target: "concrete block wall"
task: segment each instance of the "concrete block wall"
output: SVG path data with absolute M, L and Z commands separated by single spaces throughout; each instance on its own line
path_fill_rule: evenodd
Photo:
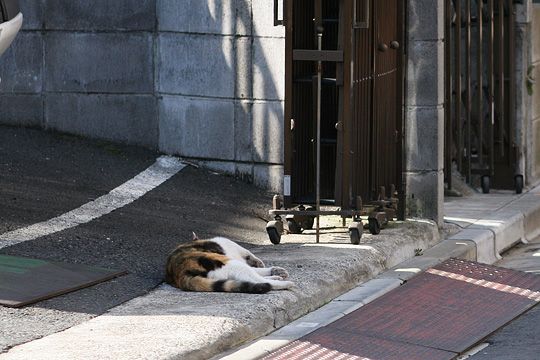
M 154 58 L 155 0 L 79 1 L 51 0 L 21 0 L 20 5 L 25 18 L 23 28 L 12 47 L 0 60 L 0 76 L 4 79 L 0 84 L 0 122 L 5 124 L 33 126 L 97 138 L 151 147 L 157 145 L 156 100 L 154 92 Z
M 60 0 L 20 0 L 25 19 L 23 28 L 12 47 L 0 60 L 0 123 L 44 128 L 96 138 L 150 147 L 168 153 L 190 158 L 216 170 L 226 171 L 275 190 L 280 191 L 283 158 L 282 141 L 284 86 L 284 30 L 273 26 L 273 2 L 244 0 Z
M 273 2 L 258 2 L 250 0 L 157 0 L 158 24 L 157 55 L 158 69 L 156 89 L 158 96 L 159 122 L 159 148 L 165 151 L 200 160 L 205 166 L 232 173 L 263 186 L 279 191 L 283 159 L 282 149 L 284 84 L 284 29 L 272 27 Z
M 407 57 L 406 69 L 407 75 L 405 110 L 405 154 L 404 175 L 406 183 L 406 216 L 428 218 L 441 224 L 443 215 L 444 177 L 443 173 L 444 117 L 444 27 L 443 2 L 435 2 L 431 0 L 408 1 L 408 17 L 409 21 Z
M 531 46 L 530 66 L 528 70 L 528 89 L 531 99 L 531 119 L 532 123 L 531 130 L 532 139 L 530 146 L 531 151 L 530 158 L 530 171 L 533 182 L 538 182 L 540 179 L 540 3 L 533 5 L 532 10 Z

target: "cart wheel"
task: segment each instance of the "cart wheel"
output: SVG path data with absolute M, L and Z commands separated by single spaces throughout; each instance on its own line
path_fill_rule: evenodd
M 302 221 L 301 226 L 304 230 L 309 230 L 313 229 L 315 218 L 316 217 L 311 216 L 306 218 Z M 317 208 L 309 206 L 306 210 L 311 211 L 315 210 Z
M 380 233 L 380 229 L 381 229 L 379 222 L 376 218 L 368 218 L 368 228 L 371 234 L 376 235 Z
M 301 222 L 301 227 L 306 230 L 310 230 L 313 229 L 314 221 L 315 218 L 314 217 L 310 217 Z
M 523 175 L 516 175 L 514 179 L 515 180 L 515 184 L 516 194 L 521 194 L 523 190 Z
M 362 234 L 357 228 L 349 228 L 349 230 L 350 242 L 355 245 L 361 244 L 360 243 L 360 241 Z
M 281 233 L 280 235 L 276 228 L 272 227 L 267 227 L 266 229 L 270 240 L 272 243 L 272 244 L 276 245 L 280 243 L 281 237 Z
M 287 219 L 288 229 L 290 233 L 294 234 L 298 234 L 302 233 L 302 229 L 297 222 L 293 219 Z
M 271 221 L 267 223 L 266 229 L 267 233 L 271 242 L 276 245 L 280 243 L 282 230 L 283 230 L 283 224 L 279 221 Z
M 486 175 L 485 175 L 481 177 L 481 185 L 482 191 L 484 194 L 488 194 L 490 191 L 490 177 Z
M 363 230 L 363 224 L 361 220 L 357 219 L 350 223 L 350 224 L 348 228 L 349 232 L 350 240 L 352 244 L 357 245 L 360 243 L 360 240 L 362 236 Z

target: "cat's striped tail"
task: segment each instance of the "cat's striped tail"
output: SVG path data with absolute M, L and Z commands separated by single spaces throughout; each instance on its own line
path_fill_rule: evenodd
M 273 287 L 271 284 L 266 282 L 262 283 L 256 283 L 233 280 L 215 280 L 200 276 L 195 276 L 193 277 L 186 277 L 178 284 L 172 284 L 184 290 L 191 291 L 214 292 L 233 292 L 242 293 L 263 294 L 269 292 Z

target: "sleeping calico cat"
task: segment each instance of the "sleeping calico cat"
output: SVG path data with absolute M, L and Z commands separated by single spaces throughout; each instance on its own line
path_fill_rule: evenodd
M 179 245 L 168 257 L 166 268 L 166 282 L 182 290 L 191 291 L 236 292 L 261 294 L 272 290 L 289 289 L 295 285 L 290 281 L 282 281 L 288 277 L 287 271 L 280 267 L 265 267 L 264 263 L 249 251 L 230 240 L 222 237 L 217 237 L 207 240 L 200 240 L 193 233 L 193 242 Z

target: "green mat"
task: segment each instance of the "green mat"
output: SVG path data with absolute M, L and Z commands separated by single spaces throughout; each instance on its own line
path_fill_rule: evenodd
M 83 265 L 54 262 L 28 258 L 0 255 L 0 305 L 11 307 L 19 307 L 57 296 L 102 282 L 126 274 L 127 272 Z

